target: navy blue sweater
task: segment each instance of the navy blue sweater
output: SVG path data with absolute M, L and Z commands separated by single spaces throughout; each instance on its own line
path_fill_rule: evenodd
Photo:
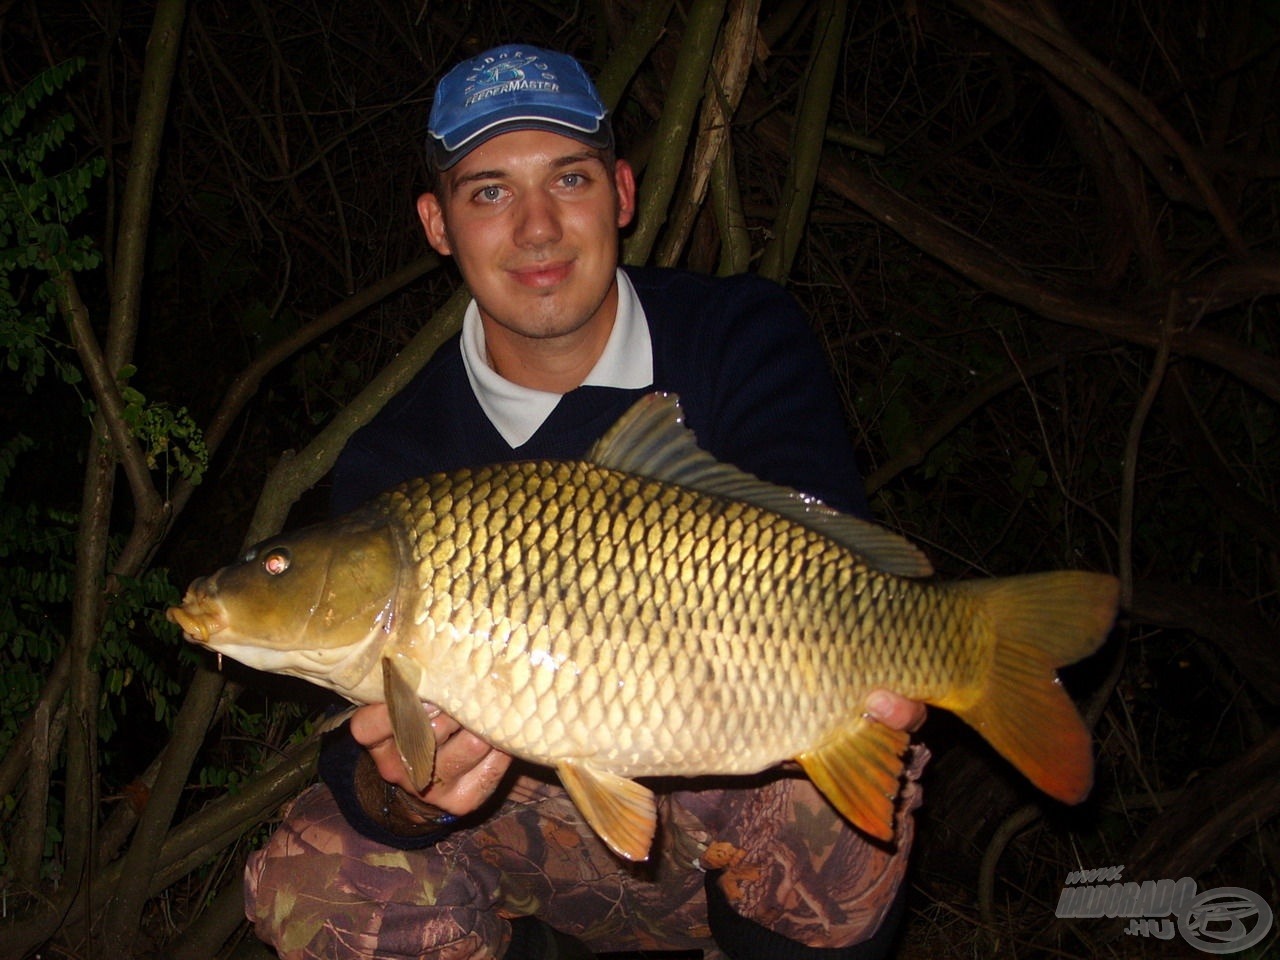
M 626 268 L 648 319 L 654 355 L 654 389 L 676 393 L 701 447 L 759 477 L 816 495 L 836 507 L 866 515 L 866 505 L 842 410 L 819 345 L 794 299 L 777 285 L 751 274 L 724 279 L 659 268 Z M 567 394 L 540 429 L 522 446 L 513 450 L 486 418 L 468 382 L 457 337 L 445 343 L 417 376 L 365 427 L 354 434 L 335 466 L 331 504 L 335 513 L 345 512 L 395 484 L 427 473 L 513 460 L 578 458 L 645 391 L 583 386 Z
M 763 479 L 816 495 L 834 507 L 867 516 L 867 507 L 843 413 L 823 353 L 796 301 L 779 286 L 751 274 L 722 279 L 667 269 L 626 268 L 648 320 L 654 357 L 654 384 L 643 391 L 583 386 L 565 395 L 547 420 L 525 444 L 513 450 L 485 416 L 465 374 L 458 338 L 450 339 L 369 424 L 354 434 L 335 465 L 331 503 L 334 514 L 343 513 L 399 482 L 437 471 L 514 460 L 579 458 L 642 393 L 655 389 L 677 393 L 698 443 L 717 457 Z M 405 848 L 425 846 L 435 838 L 403 838 L 387 832 L 366 815 L 355 798 L 353 770 L 360 748 L 344 728 L 325 740 L 319 771 L 351 825 L 373 839 Z

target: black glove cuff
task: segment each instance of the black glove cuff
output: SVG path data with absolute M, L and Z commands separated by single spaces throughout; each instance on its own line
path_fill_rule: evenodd
M 324 736 L 319 761 L 319 776 L 330 790 L 343 816 L 356 831 L 375 841 L 402 849 L 419 849 L 431 846 L 451 832 L 457 818 L 422 801 L 383 780 L 367 751 L 350 735 L 349 725 L 345 724 Z

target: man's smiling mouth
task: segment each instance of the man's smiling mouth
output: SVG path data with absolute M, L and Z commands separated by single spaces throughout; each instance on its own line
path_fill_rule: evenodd
M 560 260 L 554 262 L 542 263 L 510 269 L 509 274 L 519 283 L 526 286 L 537 288 L 553 286 L 563 281 L 572 270 L 573 260 Z

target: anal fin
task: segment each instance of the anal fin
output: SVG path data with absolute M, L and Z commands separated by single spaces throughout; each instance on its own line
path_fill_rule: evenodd
M 891 841 L 894 836 L 894 809 L 903 767 L 903 755 L 909 743 L 909 735 L 867 718 L 860 718 L 851 725 L 838 731 L 813 750 L 804 752 L 795 758 L 815 785 L 841 814 L 858 828 L 880 840 Z
M 397 748 L 416 790 L 421 793 L 430 785 L 434 771 L 436 744 L 435 736 L 415 687 L 403 673 L 403 667 L 388 657 L 382 659 L 385 698 Z
M 556 765 L 557 773 L 568 794 L 589 824 L 613 852 L 627 860 L 642 861 L 648 858 L 657 824 L 656 804 L 652 792 L 636 781 L 572 760 L 565 760 Z

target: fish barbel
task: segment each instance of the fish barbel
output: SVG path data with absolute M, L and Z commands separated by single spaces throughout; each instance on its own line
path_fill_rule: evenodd
M 933 569 L 916 546 L 875 524 L 844 515 L 807 496 L 751 478 L 698 449 L 672 394 L 642 398 L 580 461 L 516 462 L 439 474 L 402 484 L 345 517 L 261 542 L 237 563 L 196 581 L 169 615 L 192 640 L 258 669 L 303 677 L 359 703 L 387 702 L 399 750 L 420 790 L 432 780 L 435 742 L 421 702 L 428 700 L 504 752 L 553 767 L 589 824 L 621 857 L 646 859 L 656 824 L 654 796 L 635 777 L 754 773 L 793 759 L 846 819 L 873 836 L 890 841 L 907 736 L 864 717 L 863 700 L 877 686 L 950 710 L 966 721 L 1043 791 L 1064 802 L 1081 801 L 1093 783 L 1090 736 L 1054 670 L 1089 655 L 1103 642 L 1115 617 L 1118 587 L 1110 575 L 1065 571 L 950 583 L 925 581 Z

